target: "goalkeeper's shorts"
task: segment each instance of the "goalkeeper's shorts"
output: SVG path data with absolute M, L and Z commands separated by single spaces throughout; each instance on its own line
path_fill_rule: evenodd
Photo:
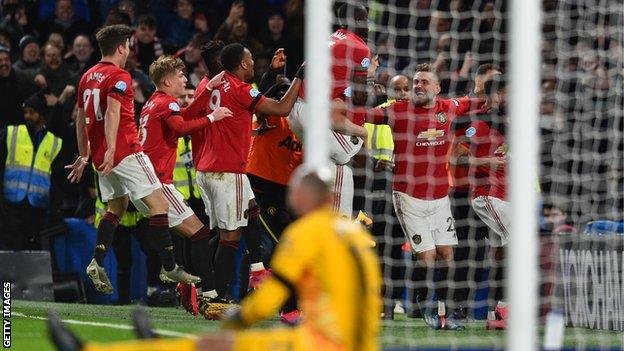
M 279 350 L 298 351 L 314 351 L 318 350 L 329 351 L 345 351 L 346 347 L 339 345 L 319 336 L 314 335 L 301 326 L 294 328 L 285 328 L 249 330 L 241 331 L 235 333 L 233 351 L 275 351 Z

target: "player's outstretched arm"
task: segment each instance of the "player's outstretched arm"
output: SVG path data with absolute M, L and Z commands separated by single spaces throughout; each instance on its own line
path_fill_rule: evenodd
M 209 125 L 209 124 L 232 116 L 232 111 L 225 107 L 219 107 L 210 114 L 202 118 L 190 120 L 185 120 L 181 115 L 173 115 L 166 119 L 167 126 L 176 133 L 179 137 L 191 134 Z
M 257 111 L 264 114 L 274 116 L 288 116 L 298 97 L 299 90 L 303 81 L 304 66 L 302 66 L 297 73 L 290 87 L 283 97 L 278 101 L 268 98 L 257 105 L 256 110 Z
M 80 181 L 84 168 L 88 165 L 89 149 L 88 142 L 85 131 L 85 114 L 83 109 L 76 107 L 76 128 L 77 142 L 79 157 L 75 160 L 73 164 L 64 166 L 67 169 L 71 169 L 71 171 L 67 178 L 71 183 L 76 183 Z

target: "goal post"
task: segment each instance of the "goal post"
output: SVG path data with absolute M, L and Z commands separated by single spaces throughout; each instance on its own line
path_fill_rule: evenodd
M 509 131 L 511 152 L 509 186 L 512 212 L 510 237 L 508 249 L 508 293 L 510 305 L 510 312 L 507 336 L 507 349 L 511 351 L 536 350 L 538 345 L 537 336 L 538 319 L 537 313 L 540 303 L 538 293 L 538 196 L 536 186 L 538 179 L 540 137 L 538 131 L 539 111 L 541 99 L 540 84 L 541 0 L 512 0 L 509 14 L 511 25 L 509 40 L 511 48 L 509 55 L 509 78 L 510 86 L 507 93 L 510 105 L 510 122 Z

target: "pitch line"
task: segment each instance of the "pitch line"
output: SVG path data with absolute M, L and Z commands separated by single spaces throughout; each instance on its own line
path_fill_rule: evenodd
M 116 329 L 127 330 L 134 330 L 134 327 L 130 325 L 109 323 L 93 322 L 75 320 L 67 319 L 62 319 L 63 323 L 69 324 L 84 325 Z M 154 332 L 158 334 L 158 335 L 174 337 L 197 338 L 196 335 L 172 331 L 168 330 L 158 329 L 154 329 Z M 48 318 L 46 317 L 25 315 L 25 314 L 17 312 L 12 312 L 12 315 L 15 316 L 33 319 L 42 320 L 48 320 Z

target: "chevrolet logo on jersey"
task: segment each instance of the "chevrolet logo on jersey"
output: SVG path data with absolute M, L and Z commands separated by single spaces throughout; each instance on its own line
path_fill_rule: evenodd
M 445 133 L 444 130 L 439 130 L 431 128 L 426 131 L 423 131 L 418 134 L 417 138 L 420 139 L 426 139 L 430 141 L 435 141 L 438 137 L 443 137 Z

